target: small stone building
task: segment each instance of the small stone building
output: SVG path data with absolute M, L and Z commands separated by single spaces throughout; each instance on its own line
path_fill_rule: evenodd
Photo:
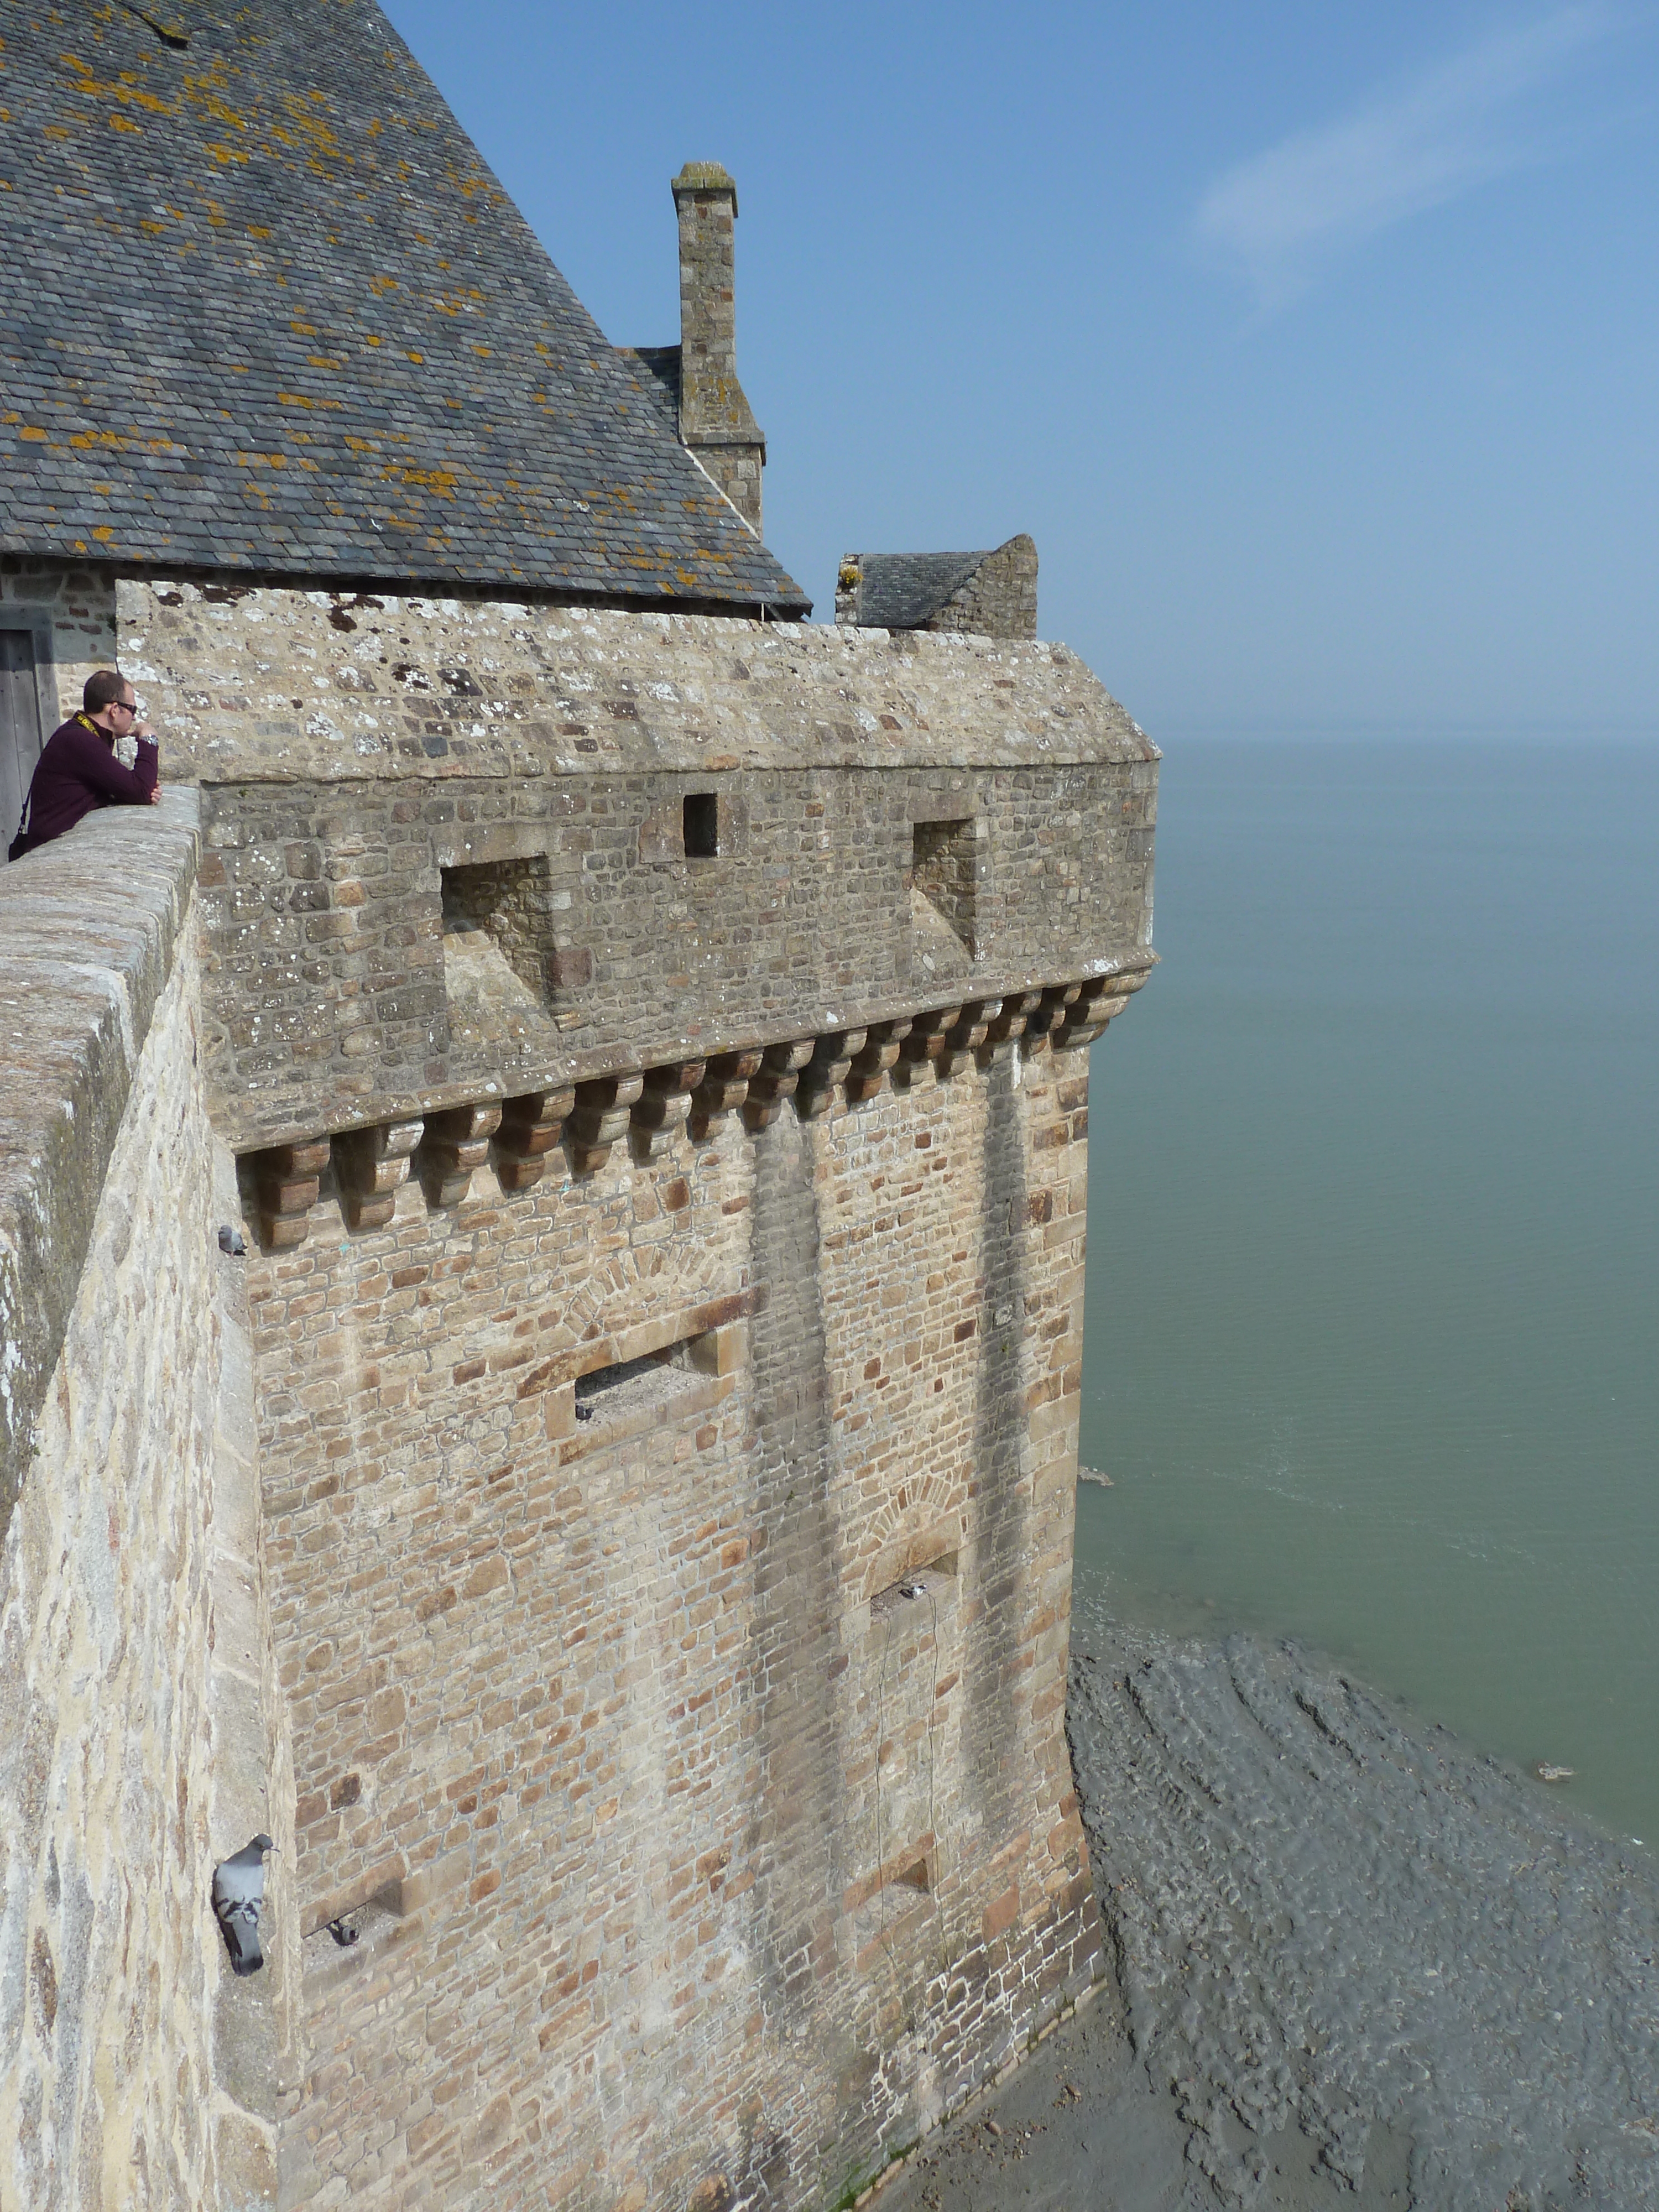
M 102 811 L 0 877 L 0 2084 L 8 2206 L 789 2208 L 844 2203 L 1097 1984 L 1104 1961 L 1064 1735 L 1087 1183 L 1088 1048 L 1147 977 L 1157 752 L 1074 654 L 1024 635 L 821 625 L 758 536 L 760 442 L 731 358 L 729 178 L 710 164 L 679 173 L 683 343 L 674 380 L 601 336 L 372 0 L 181 0 L 64 15 L 21 1 L 4 27 L 0 619 L 13 775 L 94 664 L 119 659 L 161 733 L 163 803 Z M 208 1904 L 214 1864 L 258 1831 L 273 1837 L 260 1974 L 233 1979 Z
M 967 632 L 995 637 L 1032 640 L 1036 636 L 1037 554 L 1033 538 L 1021 532 L 992 551 L 898 555 L 848 554 L 842 556 L 838 573 L 835 612 L 837 623 L 888 629 Z

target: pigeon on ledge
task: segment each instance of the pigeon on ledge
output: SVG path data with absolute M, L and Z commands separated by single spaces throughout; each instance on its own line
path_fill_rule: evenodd
M 214 1869 L 212 1899 L 236 1976 L 246 1976 L 258 1971 L 264 1963 L 258 1935 L 258 1917 L 265 1882 L 264 1853 L 274 1848 L 271 1838 L 262 1832 Z

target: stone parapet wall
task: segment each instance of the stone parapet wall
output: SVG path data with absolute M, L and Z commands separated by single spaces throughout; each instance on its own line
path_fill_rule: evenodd
M 189 906 L 198 848 L 194 793 L 151 810 L 108 810 L 0 875 L 7 1084 L 0 1132 L 0 1299 L 3 1299 L 5 1492 L 0 1508 L 0 2197 L 7 2211 L 123 2205 L 239 2207 L 274 2203 L 279 2077 L 298 2063 L 280 2002 L 283 1876 L 270 1915 L 280 1961 L 258 1984 L 232 1981 L 209 1902 L 213 1863 L 259 1826 L 291 1839 L 291 1789 L 259 1604 L 250 1359 L 234 1358 L 239 1262 L 219 1253 L 216 1223 L 234 1219 L 234 1166 L 212 1140 L 199 1073 L 199 972 Z
M 534 1188 L 515 1194 L 482 1165 L 460 1205 L 436 1211 L 410 1179 L 380 1228 L 353 1233 L 325 1182 L 303 1248 L 258 1258 L 252 1271 L 272 1619 L 294 1721 L 311 2076 L 283 2142 L 290 2201 L 406 2206 L 509 2200 L 591 2208 L 834 2203 L 956 2105 L 1101 1972 L 1100 1938 L 1063 1735 L 1085 1209 L 1087 1054 L 1017 1039 L 914 1067 L 870 1098 L 671 1131 L 647 1160 L 620 1145 L 588 1172 L 556 1151 Z M 362 1936 L 342 1951 L 322 1923 L 345 1912 Z
M 252 592 L 207 598 L 185 585 L 122 587 L 123 652 L 161 720 L 167 771 L 204 785 L 210 1070 L 220 1123 L 240 1148 L 890 1018 L 958 994 L 988 998 L 1147 968 L 1156 750 L 1066 649 L 720 622 Z

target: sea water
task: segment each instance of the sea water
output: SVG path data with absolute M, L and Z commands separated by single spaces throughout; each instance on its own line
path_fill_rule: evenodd
M 1079 1489 L 1078 1580 L 1130 1621 L 1297 1636 L 1502 1759 L 1574 1770 L 1558 1796 L 1618 1832 L 1659 1844 L 1659 745 L 1557 742 L 1168 742 L 1161 775 L 1155 941 L 1164 964 L 1092 1052 L 1090 1231 L 1080 1456 L 1114 1486 Z

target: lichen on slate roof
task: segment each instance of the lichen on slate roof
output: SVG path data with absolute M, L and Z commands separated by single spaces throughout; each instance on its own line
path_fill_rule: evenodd
M 318 578 L 407 580 L 805 611 L 805 597 L 677 441 L 654 375 L 606 341 L 374 0 L 157 0 L 142 11 L 113 0 L 59 7 L 7 0 L 0 31 L 0 552 L 104 556 L 125 565 L 247 569 Z
M 861 626 L 896 629 L 917 629 L 939 611 L 990 556 L 989 549 L 977 551 L 896 555 L 861 555 L 858 558 L 861 580 L 858 618 Z

